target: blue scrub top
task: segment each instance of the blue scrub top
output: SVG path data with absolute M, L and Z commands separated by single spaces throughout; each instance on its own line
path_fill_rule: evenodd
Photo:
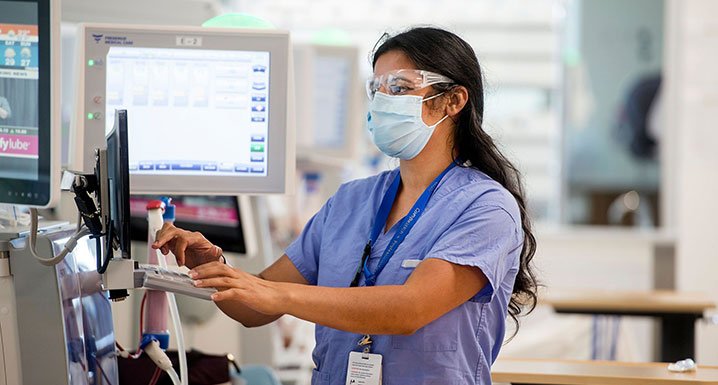
M 454 167 L 441 181 L 422 215 L 377 279 L 376 285 L 403 285 L 415 268 L 402 266 L 402 260 L 436 258 L 456 264 L 479 267 L 490 282 L 471 299 L 411 335 L 373 335 L 372 353 L 383 354 L 383 385 L 406 384 L 491 384 L 490 366 L 495 360 L 503 342 L 508 305 L 518 268 L 523 241 L 519 208 L 513 196 L 499 184 L 480 171 L 465 167 Z M 302 233 L 286 250 L 287 255 L 309 284 L 332 287 L 348 287 L 353 279 L 382 198 L 399 170 L 395 169 L 369 178 L 353 181 L 342 185 L 337 192 L 307 224 Z M 316 325 L 316 345 L 313 355 L 316 366 L 312 380 L 313 385 L 345 385 L 349 351 L 361 351 L 357 344 L 361 335 Z M 384 250 L 396 231 L 395 226 L 386 233 L 381 234 L 372 250 L 368 265 L 373 272 Z

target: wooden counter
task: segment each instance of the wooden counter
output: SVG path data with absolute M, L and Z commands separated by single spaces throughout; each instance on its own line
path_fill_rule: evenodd
M 499 358 L 492 367 L 492 381 L 516 384 L 590 385 L 651 385 L 718 384 L 718 367 L 704 366 L 699 366 L 695 372 L 681 373 L 668 372 L 666 363 L 633 363 L 605 361 L 557 360 Z

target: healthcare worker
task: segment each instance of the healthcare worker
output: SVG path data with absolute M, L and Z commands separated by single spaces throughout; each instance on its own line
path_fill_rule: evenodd
M 316 324 L 315 368 L 312 384 L 331 385 L 360 384 L 491 384 L 490 369 L 504 341 L 507 314 L 515 320 L 525 306 L 532 308 L 536 302 L 536 282 L 529 263 L 536 249 L 518 173 L 482 128 L 484 102 L 481 69 L 471 46 L 454 34 L 437 28 L 415 28 L 381 40 L 373 55 L 374 74 L 366 83 L 370 100 L 367 126 L 377 147 L 389 156 L 399 158 L 399 168 L 342 185 L 310 221 L 280 259 L 257 276 L 224 265 L 220 250 L 198 233 L 188 232 L 166 224 L 153 247 L 175 254 L 179 263 L 188 266 L 197 286 L 219 288 L 212 298 L 225 313 L 248 327 L 267 324 L 286 313 Z

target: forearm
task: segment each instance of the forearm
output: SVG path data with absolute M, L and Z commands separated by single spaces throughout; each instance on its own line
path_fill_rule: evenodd
M 281 284 L 281 290 L 286 293 L 286 313 L 305 320 L 340 330 L 362 334 L 411 334 L 428 322 L 427 316 L 431 317 L 423 307 L 422 302 L 407 286 L 384 286 L 345 288 L 337 288 L 289 284 Z
M 218 302 L 217 304 L 218 308 L 228 316 L 239 322 L 246 327 L 252 327 L 263 326 L 276 320 L 282 315 L 269 315 L 258 312 L 246 306 L 239 302 L 234 301 Z
M 265 325 L 275 321 L 282 316 L 282 314 L 274 315 L 270 315 L 259 312 L 240 302 L 236 301 L 217 302 L 218 308 L 228 316 L 239 322 L 246 327 L 256 327 Z M 255 276 L 264 280 L 268 280 L 260 274 L 255 275 Z
M 368 287 L 338 288 L 309 285 L 285 255 L 276 263 L 257 276 L 215 262 L 199 266 L 190 272 L 198 287 L 214 287 L 227 289 L 214 294 L 213 299 L 226 314 L 248 326 L 259 325 L 273 321 L 283 314 L 289 314 L 308 321 L 344 331 L 362 334 L 410 334 L 467 301 L 487 284 L 487 279 L 479 269 L 434 259 L 422 262 L 403 285 L 392 285 Z M 286 268 L 291 274 L 277 274 Z
M 246 327 L 252 327 L 265 325 L 278 319 L 283 314 L 271 315 L 266 314 L 255 310 L 241 301 L 223 301 L 217 302 L 217 306 L 230 317 L 241 323 Z M 286 255 L 282 255 L 276 262 L 254 277 L 261 279 L 265 285 L 271 282 L 285 282 L 297 284 L 301 286 L 306 285 L 306 281 Z

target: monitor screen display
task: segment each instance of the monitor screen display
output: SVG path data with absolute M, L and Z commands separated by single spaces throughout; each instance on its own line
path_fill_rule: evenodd
M 259 51 L 230 51 L 198 49 L 123 47 L 111 46 L 106 61 L 106 130 L 111 129 L 115 108 L 129 109 L 130 142 L 129 165 L 131 174 L 177 176 L 211 175 L 218 176 L 266 176 L 269 127 L 269 89 L 270 53 Z M 177 137 L 192 140 L 175 140 Z
M 57 95 L 59 77 L 55 76 L 58 48 L 59 26 L 58 13 L 54 12 L 58 2 L 48 0 L 0 1 L 0 203 L 14 204 L 41 207 L 51 207 L 59 192 L 59 153 L 56 147 L 59 137 L 56 113 L 59 102 Z
M 350 93 L 352 89 L 351 82 L 355 80 L 352 71 L 352 57 L 343 56 L 317 55 L 315 59 L 314 74 L 315 90 L 322 90 L 314 93 L 314 126 L 314 143 L 317 147 L 326 148 L 345 148 L 350 140 L 347 136 L 347 121 L 350 113 L 348 104 L 351 100 Z
M 358 73 L 359 53 L 357 48 L 352 46 L 331 46 L 299 44 L 294 46 L 294 70 L 297 75 L 295 93 L 296 97 L 297 143 L 298 155 L 303 159 L 331 159 L 352 161 L 358 158 L 357 144 L 361 139 L 363 123 L 366 119 L 366 111 L 362 105 L 363 95 Z
M 38 48 L 39 40 L 37 20 L 37 4 L 29 2 L 0 1 L 3 12 L 0 13 L 0 86 L 0 177 L 37 181 L 38 174 L 39 140 L 38 136 L 39 124 L 38 98 L 39 92 L 39 55 Z
M 292 105 L 289 60 L 289 35 L 287 31 L 184 27 L 82 24 L 79 31 L 79 82 L 70 161 L 74 169 L 86 172 L 92 168 L 92 149 L 100 145 L 117 109 L 127 109 L 129 121 L 129 160 L 132 194 L 233 196 L 246 193 L 283 193 L 290 187 L 295 165 L 293 120 L 288 113 Z

